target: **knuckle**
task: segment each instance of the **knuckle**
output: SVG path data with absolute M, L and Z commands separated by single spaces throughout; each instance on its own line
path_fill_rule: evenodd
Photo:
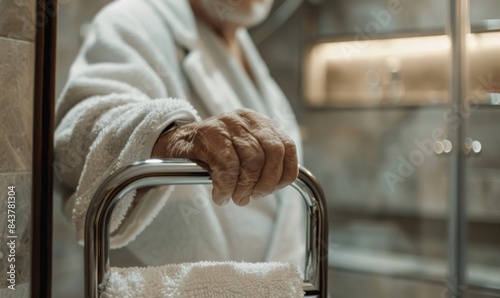
M 264 166 L 266 158 L 264 154 L 264 152 L 260 147 L 254 146 L 252 147 L 247 149 L 245 155 L 244 153 L 242 164 L 244 164 L 245 168 L 253 169 L 258 170 Z
M 255 154 L 251 156 L 247 162 L 249 166 L 250 169 L 259 170 L 264 166 L 266 158 L 262 152 L 259 152 L 259 154 Z
M 277 154 L 282 155 L 285 153 L 285 146 L 280 140 L 276 140 L 269 143 L 269 146 L 270 150 L 273 154 Z
M 235 113 L 241 116 L 251 115 L 251 114 L 255 113 L 254 111 L 248 108 L 240 108 L 235 110 Z
M 291 140 L 284 140 L 283 143 L 285 150 L 285 151 L 288 156 L 292 155 L 296 155 L 297 153 L 297 148 L 295 143 Z
M 289 137 L 287 135 L 283 135 L 283 140 L 282 142 L 286 149 L 292 150 L 295 151 L 296 149 L 296 145 L 294 141 Z
M 204 145 L 207 146 L 211 146 L 209 147 L 204 149 L 208 149 L 212 151 L 216 160 L 226 163 L 234 163 L 235 161 L 235 155 L 233 147 L 233 143 L 229 139 L 225 138 L 222 140 L 214 140 L 214 143 L 208 143 Z
M 260 170 L 265 163 L 265 156 L 264 151 L 261 147 L 258 141 L 252 138 L 235 138 L 234 143 L 236 147 L 241 160 L 241 164 L 243 168 L 248 169 L 255 171 Z
M 265 163 L 269 162 L 273 164 L 278 163 L 282 163 L 285 156 L 286 151 L 284 146 L 280 139 L 276 138 L 271 138 L 273 139 L 268 139 L 263 142 L 262 143 L 262 147 L 265 152 Z
M 256 180 L 252 179 L 239 179 L 237 185 L 238 190 L 242 191 L 240 190 L 246 191 L 249 189 L 253 188 L 255 184 Z
M 263 114 L 257 112 L 251 109 L 247 108 L 236 109 L 235 114 L 237 115 L 243 119 L 249 122 L 253 122 L 268 126 L 271 121 L 271 119 L 267 116 Z
M 236 121 L 237 120 L 237 116 L 235 114 L 229 113 L 224 113 L 219 116 L 217 120 L 218 121 L 220 125 L 224 125 L 226 123 L 232 123 Z
M 247 130 L 247 126 L 245 121 L 244 118 L 240 117 L 241 116 L 234 114 L 230 114 L 232 115 L 228 115 L 221 119 L 221 123 L 222 121 L 225 128 L 225 130 L 231 135 L 238 135 Z

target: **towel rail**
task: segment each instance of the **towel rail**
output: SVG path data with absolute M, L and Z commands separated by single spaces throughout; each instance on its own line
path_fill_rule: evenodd
M 212 184 L 209 173 L 196 164 L 188 160 L 172 159 L 150 159 L 136 162 L 122 168 L 106 179 L 97 191 L 89 206 L 86 217 L 85 230 L 85 297 L 90 298 L 97 298 L 106 280 L 107 273 L 109 269 L 110 225 L 111 215 L 115 206 L 128 192 L 145 186 L 174 185 Z M 327 297 L 328 231 L 326 208 L 324 195 L 321 187 L 314 176 L 301 166 L 297 180 L 292 185 L 301 195 L 307 207 L 307 232 L 305 277 L 303 283 L 303 287 L 306 296 Z

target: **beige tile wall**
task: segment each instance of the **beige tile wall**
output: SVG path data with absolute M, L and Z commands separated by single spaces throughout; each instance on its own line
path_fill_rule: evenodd
M 4 216 L 8 201 L 4 199 L 0 200 L 0 206 L 2 221 L 0 228 L 0 268 L 9 268 L 10 264 L 14 264 L 16 269 L 16 286 L 30 282 L 31 238 L 31 174 L 30 170 L 25 172 L 5 173 L 0 173 L 0 189 L 2 193 L 2 198 L 6 198 L 8 186 L 15 186 L 15 196 L 16 200 L 15 216 L 15 237 L 16 244 L 15 259 L 15 263 L 9 262 L 10 249 L 5 242 L 12 238 L 7 239 L 7 235 L 10 235 L 6 225 L 7 221 Z M 8 286 L 7 279 L 7 274 L 6 270 L 0 270 L 0 289 Z
M 35 25 L 36 1 L 32 0 L 9 0 L 0 2 L 0 36 L 21 40 L 34 41 L 35 35 Z
M 29 297 L 29 292 L 31 249 L 31 196 L 32 176 L 33 100 L 34 84 L 35 22 L 36 0 L 11 0 L 9 1 L 0 1 L 0 80 L 1 84 L 0 99 L 0 198 L 0 262 L 0 268 L 6 268 L 11 264 L 15 264 L 16 274 L 16 291 L 6 289 L 7 284 L 6 277 L 7 273 L 4 269 L 0 273 L 0 297 Z M 15 258 L 15 263 L 9 262 L 8 257 L 10 252 L 6 243 L 7 239 L 7 215 L 6 211 L 8 186 L 15 186 L 15 233 L 16 237 Z
M 0 37 L 0 81 L 2 85 L 2 91 L 0 95 L 0 100 L 2 104 L 0 111 L 0 130 L 4 139 L 0 144 L 0 172 L 4 173 L 11 172 L 27 171 L 31 170 L 32 131 L 33 129 L 33 82 L 34 60 L 34 44 L 30 42 Z

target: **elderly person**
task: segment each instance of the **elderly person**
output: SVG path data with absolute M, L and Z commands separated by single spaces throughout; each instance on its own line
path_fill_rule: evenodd
M 68 81 L 56 105 L 57 127 L 55 134 L 55 169 L 57 176 L 73 193 L 65 201 L 65 210 L 76 226 L 78 240 L 82 243 L 86 210 L 93 195 L 103 180 L 117 169 L 133 161 L 150 158 L 190 158 L 210 171 L 214 185 L 159 187 L 132 193 L 116 207 L 112 220 L 111 246 L 116 248 L 125 246 L 145 265 L 204 260 L 289 261 L 300 265 L 304 251 L 304 237 L 302 203 L 293 189 L 281 189 L 296 179 L 301 154 L 299 134 L 289 103 L 268 72 L 245 28 L 262 22 L 270 11 L 272 0 L 118 0 L 108 5 L 95 17 L 88 36 L 71 69 Z

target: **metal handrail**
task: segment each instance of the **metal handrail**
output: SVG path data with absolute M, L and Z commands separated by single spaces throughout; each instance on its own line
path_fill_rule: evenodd
M 110 224 L 112 212 L 120 200 L 129 192 L 142 187 L 164 185 L 212 184 L 209 173 L 196 164 L 188 160 L 170 159 L 151 159 L 135 162 L 117 171 L 106 179 L 94 195 L 87 212 L 85 226 L 85 298 L 98 298 L 100 292 L 104 291 L 109 270 Z M 325 199 L 321 187 L 314 176 L 304 168 L 300 166 L 298 179 L 291 185 L 301 194 L 307 208 L 307 232 L 305 277 L 302 285 L 306 295 L 312 295 L 320 297 L 327 297 L 328 243 L 328 229 Z

